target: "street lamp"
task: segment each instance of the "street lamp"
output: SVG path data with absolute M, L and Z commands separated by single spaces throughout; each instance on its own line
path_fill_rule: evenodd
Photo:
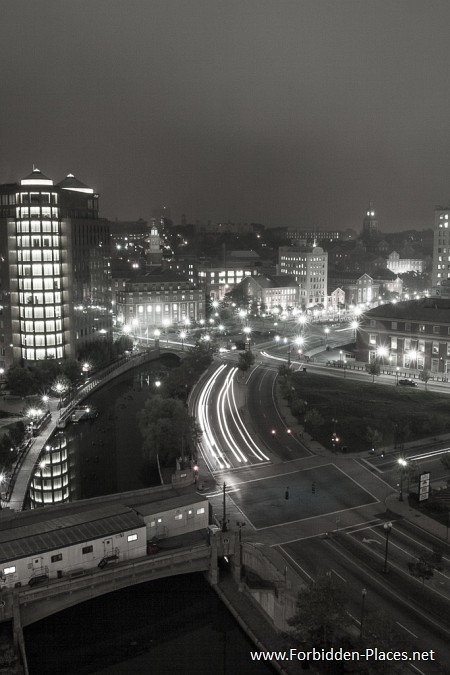
M 251 350 L 251 337 L 250 335 L 252 330 L 250 326 L 245 326 L 243 329 L 243 331 L 246 336 L 246 342 L 248 343 L 249 349 L 249 353 Z
M 398 365 L 396 368 L 395 377 L 396 375 L 396 385 L 398 385 L 399 375 L 399 371 L 400 369 Z
M 402 458 L 398 458 L 398 463 L 400 467 L 400 488 L 399 501 L 403 501 L 403 477 L 405 469 L 408 463 L 407 463 L 406 459 Z
M 364 614 L 365 600 L 367 593 L 367 591 L 364 587 L 361 592 L 361 609 L 360 630 L 360 638 L 364 637 L 363 636 L 363 630 Z
M 353 320 L 350 325 L 353 330 L 353 337 L 355 342 L 356 342 L 357 332 L 358 329 L 360 324 L 359 323 L 357 320 Z
M 325 345 L 327 348 L 328 344 L 328 337 L 330 330 L 327 326 L 324 330 L 325 338 Z
M 384 526 L 385 535 L 386 539 L 385 552 L 384 569 L 384 573 L 387 573 L 388 552 L 388 548 L 389 536 L 393 526 L 392 522 L 385 522 L 383 528 Z
M 187 332 L 183 330 L 180 332 L 180 336 L 182 345 L 182 351 L 184 351 L 184 341 L 187 335 Z
M 154 332 L 154 337 L 155 347 L 159 347 L 159 343 L 160 331 L 159 329 L 155 329 Z
M 167 346 L 168 344 L 168 328 L 170 325 L 170 321 L 166 320 L 163 321 L 163 326 L 165 331 L 166 341 Z
M 43 395 L 42 397 L 42 401 L 47 408 L 48 410 L 49 408 L 49 396 L 47 395 Z
M 336 450 L 336 444 L 339 443 L 339 437 L 337 436 L 336 427 L 337 422 L 338 424 L 338 419 L 334 418 L 332 418 L 333 427 L 332 442 L 332 448 L 334 453 Z

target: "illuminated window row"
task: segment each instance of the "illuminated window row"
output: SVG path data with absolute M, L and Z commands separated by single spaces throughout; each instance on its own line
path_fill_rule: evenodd
M 60 236 L 54 234 L 51 236 L 41 236 L 37 234 L 36 235 L 26 236 L 17 236 L 17 244 L 18 248 L 60 248 Z
M 31 319 L 58 318 L 62 317 L 62 311 L 61 306 L 50 306 L 40 307 L 29 306 L 25 307 L 20 307 L 20 319 Z
M 16 199 L 17 203 L 26 204 L 39 204 L 43 205 L 52 203 L 53 204 L 58 204 L 58 194 L 54 192 L 21 192 L 16 194 Z
M 62 338 L 62 334 L 57 334 L 53 335 L 21 335 L 21 343 L 23 348 L 32 347 L 53 347 L 57 345 L 61 345 L 63 342 Z
M 19 264 L 18 267 L 18 275 L 24 277 L 31 276 L 35 277 L 50 276 L 61 276 L 61 266 L 59 263 L 47 264 L 32 263 L 27 265 Z
M 19 219 L 37 217 L 41 217 L 45 214 L 49 213 L 49 217 L 58 218 L 59 214 L 59 211 L 58 207 L 53 207 L 49 208 L 37 206 L 25 207 L 16 207 L 16 217 Z
M 49 248 L 45 249 L 17 250 L 17 256 L 18 262 L 35 262 L 60 261 L 60 250 L 58 249 Z
M 60 225 L 59 221 L 42 221 L 36 220 L 31 222 L 31 227 L 29 221 L 18 222 L 16 226 L 16 234 L 38 233 L 60 233 Z
M 52 276 L 50 277 L 38 278 L 27 277 L 29 278 L 18 278 L 18 285 L 19 291 L 44 290 L 59 290 L 61 287 L 61 278 L 56 278 Z
M 55 320 L 49 320 L 43 321 L 39 320 L 31 321 L 21 321 L 21 330 L 25 332 L 34 333 L 62 331 L 62 320 L 60 319 Z
M 36 349 L 28 348 L 22 350 L 24 358 L 28 360 L 44 360 L 48 358 L 56 358 L 58 359 L 63 358 L 63 347 L 58 347 L 56 348 L 52 348 Z
M 19 293 L 19 303 L 23 305 L 24 304 L 37 305 L 50 304 L 54 304 L 61 305 L 61 292 L 50 293 L 52 292 L 46 292 L 44 293 L 36 293 L 32 295 L 25 294 L 23 293 Z

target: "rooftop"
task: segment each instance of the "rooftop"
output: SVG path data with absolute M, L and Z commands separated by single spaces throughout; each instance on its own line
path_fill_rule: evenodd
M 364 313 L 366 318 L 376 317 L 406 319 L 439 323 L 450 324 L 450 298 L 424 298 L 419 300 L 413 300 L 395 303 L 391 303 L 376 307 Z

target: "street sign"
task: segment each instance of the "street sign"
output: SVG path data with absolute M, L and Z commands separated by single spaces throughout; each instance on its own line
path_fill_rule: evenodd
M 429 498 L 430 486 L 430 472 L 426 472 L 419 475 L 419 493 L 418 498 L 419 502 L 425 501 Z

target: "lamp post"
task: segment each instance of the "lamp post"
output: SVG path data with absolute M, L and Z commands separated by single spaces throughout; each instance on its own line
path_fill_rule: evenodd
M 333 427 L 332 442 L 332 446 L 333 452 L 336 452 L 336 445 L 339 441 L 339 438 L 337 437 L 336 426 L 337 422 L 338 424 L 338 419 L 334 418 L 332 418 Z
M 395 374 L 396 378 L 396 385 L 398 385 L 399 375 L 399 371 L 400 369 L 397 365 Z
M 180 336 L 182 345 L 182 351 L 184 351 L 184 341 L 187 335 L 187 332 L 183 330 L 180 332 Z
M 403 458 L 398 458 L 398 463 L 400 467 L 400 488 L 399 501 L 403 501 L 403 477 L 405 468 L 407 465 L 407 461 Z
M 388 548 L 389 536 L 393 526 L 391 522 L 386 522 L 383 527 L 384 527 L 385 535 L 386 539 L 385 552 L 384 569 L 382 572 L 387 573 L 388 555 Z
M 324 330 L 325 338 L 325 345 L 327 348 L 328 344 L 328 337 L 330 330 L 327 326 Z
M 165 333 L 166 340 L 166 344 L 168 347 L 168 328 L 170 324 L 171 323 L 167 320 L 163 320 L 163 325 Z
M 246 336 L 246 341 L 248 344 L 249 348 L 249 352 L 251 352 L 251 330 L 252 330 L 250 326 L 245 326 L 243 329 L 243 331 Z
M 49 407 L 49 396 L 47 395 L 43 395 L 42 398 L 42 400 L 48 411 Z
M 155 329 L 154 332 L 154 339 L 155 347 L 159 347 L 159 343 L 160 331 L 159 329 Z
M 364 616 L 365 600 L 367 593 L 367 591 L 364 587 L 361 592 L 361 609 L 360 630 L 360 638 L 364 637 L 363 636 L 363 628 Z

